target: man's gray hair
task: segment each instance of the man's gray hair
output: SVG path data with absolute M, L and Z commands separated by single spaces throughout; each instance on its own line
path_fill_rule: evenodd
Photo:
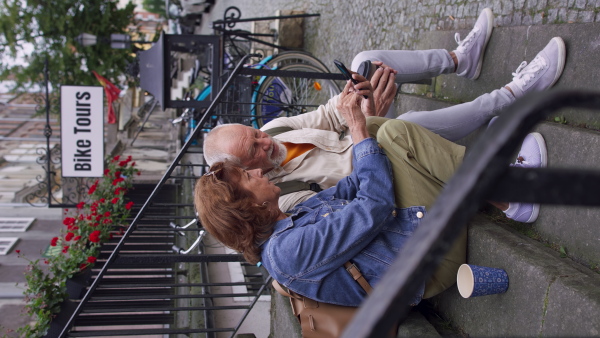
M 203 147 L 203 153 L 206 163 L 211 166 L 215 163 L 220 162 L 224 162 L 229 161 L 236 165 L 242 165 L 241 160 L 237 157 L 223 151 L 220 148 L 218 137 L 223 131 L 223 127 L 238 125 L 244 126 L 242 124 L 234 123 L 229 124 L 225 124 L 219 125 L 212 129 L 205 137 Z

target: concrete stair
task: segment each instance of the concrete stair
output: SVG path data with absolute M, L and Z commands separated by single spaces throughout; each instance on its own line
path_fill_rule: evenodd
M 429 301 L 438 314 L 464 335 L 475 336 L 600 336 L 600 212 L 600 208 L 556 206 L 543 205 L 538 220 L 532 224 L 522 224 L 506 220 L 502 213 L 487 208 L 474 218 L 469 226 L 468 263 L 505 269 L 510 279 L 509 290 L 504 294 L 463 299 L 455 286 Z M 599 24 L 567 24 L 546 26 L 496 27 L 488 46 L 480 79 L 471 81 L 451 75 L 437 77 L 432 86 L 404 85 L 397 101 L 397 112 L 439 109 L 456 103 L 469 101 L 482 94 L 501 87 L 511 81 L 511 74 L 523 60 L 530 61 L 553 36 L 561 36 L 567 44 L 567 60 L 564 72 L 556 87 L 595 90 L 599 87 L 600 62 L 596 56 Z M 548 144 L 548 167 L 600 169 L 600 134 L 598 130 L 599 112 L 573 109 L 563 109 L 552 114 L 547 121 L 537 125 L 535 130 L 543 135 Z M 418 49 L 439 48 L 454 49 L 453 32 L 432 32 L 420 41 Z M 478 132 L 458 142 L 468 147 L 486 130 L 483 126 Z M 460 35 L 466 36 L 467 30 Z

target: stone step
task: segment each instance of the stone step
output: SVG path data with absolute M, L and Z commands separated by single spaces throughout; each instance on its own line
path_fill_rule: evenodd
M 524 228 L 527 233 L 557 249 L 563 248 L 569 257 L 600 273 L 600 233 L 598 229 L 598 219 L 600 219 L 600 208 L 594 207 L 554 206 L 542 205 L 539 218 L 536 222 Z M 593 155 L 600 152 L 600 133 L 592 130 L 573 127 L 557 123 L 547 122 L 542 122 L 533 129 L 542 134 L 546 142 L 548 153 L 548 167 L 591 169 L 600 169 L 600 157 Z M 414 110 L 431 110 L 443 108 L 453 104 L 446 101 L 430 99 L 419 95 L 400 94 L 398 99 L 400 103 L 398 111 L 406 111 L 409 106 Z M 485 131 L 485 125 L 473 134 L 457 142 L 469 148 Z
M 505 269 L 509 277 L 509 290 L 504 294 L 484 296 L 465 299 L 460 296 L 456 286 L 430 300 L 439 313 L 451 321 L 454 326 L 472 336 L 596 336 L 600 334 L 600 279 L 600 275 L 567 258 L 561 258 L 559 254 L 540 243 L 524 236 L 507 227 L 496 224 L 481 215 L 474 218 L 469 227 L 468 263 Z

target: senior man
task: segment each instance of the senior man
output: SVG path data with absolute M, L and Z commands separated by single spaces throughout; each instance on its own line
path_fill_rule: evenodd
M 347 125 L 337 108 L 339 96 L 335 96 L 315 111 L 297 116 L 278 118 L 264 125 L 260 130 L 241 125 L 222 125 L 212 130 L 206 137 L 204 143 L 204 155 L 208 164 L 228 160 L 250 169 L 261 168 L 273 183 L 290 182 L 303 182 L 311 185 L 312 190 L 302 190 L 282 195 L 279 202 L 281 210 L 287 210 L 315 194 L 315 190 L 332 187 L 342 178 L 349 175 L 352 170 L 351 156 L 352 140 L 345 132 Z M 518 67 L 511 82 L 501 88 L 479 97 L 473 101 L 434 111 L 408 112 L 397 118 L 418 124 L 451 141 L 455 141 L 467 135 L 486 123 L 500 110 L 528 92 L 545 90 L 555 84 L 562 73 L 565 59 L 565 46 L 561 38 L 553 38 L 543 50 L 528 64 L 524 62 Z M 454 51 L 439 50 L 427 51 L 380 51 L 358 55 L 361 57 L 379 55 L 384 62 L 392 64 L 394 52 L 401 52 L 401 59 L 397 65 L 409 64 L 411 69 L 401 69 L 397 73 L 384 65 L 373 75 L 374 90 L 366 79 L 356 73 L 352 76 L 361 82 L 353 87 L 360 95 L 368 95 L 361 107 L 366 116 L 385 116 L 393 98 L 389 93 L 396 76 L 401 80 L 422 78 L 455 72 L 460 76 L 475 79 L 479 74 L 483 53 L 491 32 L 493 16 L 488 8 L 481 13 L 473 29 Z M 539 167 L 545 165 L 546 151 L 543 139 L 538 133 L 531 133 L 525 140 L 514 166 Z M 505 212 L 508 217 L 517 221 L 530 223 L 535 221 L 539 212 L 539 205 L 519 203 L 493 204 Z M 372 136 L 376 133 L 383 117 L 370 117 L 367 122 Z

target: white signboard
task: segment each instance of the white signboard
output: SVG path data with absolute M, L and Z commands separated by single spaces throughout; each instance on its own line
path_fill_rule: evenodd
M 62 177 L 103 177 L 104 163 L 104 127 L 103 123 L 104 107 L 104 89 L 100 86 L 63 86 L 61 88 L 61 113 Z

